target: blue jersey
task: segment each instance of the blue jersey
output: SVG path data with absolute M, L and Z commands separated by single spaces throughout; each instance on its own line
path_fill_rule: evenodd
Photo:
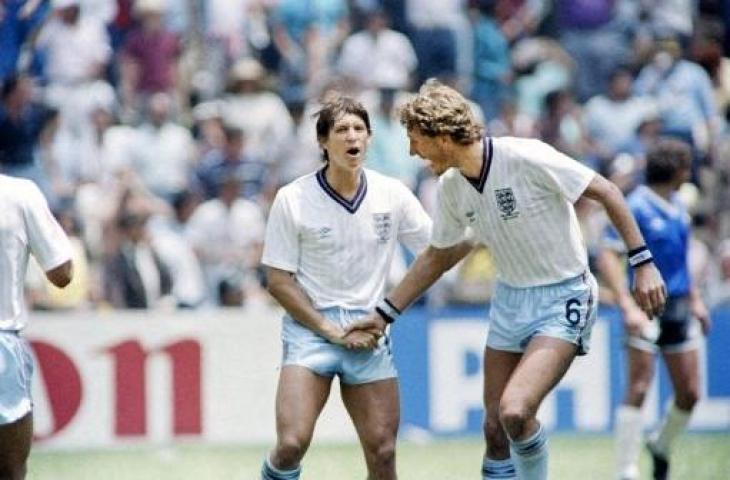
M 688 265 L 690 218 L 683 205 L 675 194 L 669 202 L 645 186 L 639 186 L 628 196 L 627 201 L 657 266 L 667 286 L 668 295 L 672 297 L 684 296 L 688 294 L 690 290 L 691 280 Z M 606 237 L 607 242 L 614 249 L 625 252 L 625 248 L 614 228 L 607 228 Z

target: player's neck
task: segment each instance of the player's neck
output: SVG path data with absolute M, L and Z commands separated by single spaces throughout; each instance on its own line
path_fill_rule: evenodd
M 353 198 L 356 194 L 360 185 L 360 182 L 362 169 L 348 170 L 334 167 L 330 165 L 325 172 L 325 176 L 330 186 L 342 197 L 348 199 Z
M 652 184 L 648 186 L 652 191 L 662 198 L 666 200 L 670 200 L 672 196 L 677 189 L 673 184 Z
M 484 159 L 483 142 L 481 141 L 477 141 L 465 146 L 459 145 L 454 145 L 454 158 L 458 159 L 458 168 L 463 175 L 468 178 L 479 178 L 480 176 Z

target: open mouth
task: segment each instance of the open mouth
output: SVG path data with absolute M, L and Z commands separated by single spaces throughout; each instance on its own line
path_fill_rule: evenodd
M 347 154 L 352 155 L 350 156 L 355 156 L 359 155 L 360 151 L 361 150 L 357 147 L 353 147 L 347 150 Z

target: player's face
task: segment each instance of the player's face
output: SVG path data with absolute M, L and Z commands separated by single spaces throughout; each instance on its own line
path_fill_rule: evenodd
M 334 168 L 339 168 L 347 170 L 356 170 L 362 167 L 365 160 L 367 146 L 369 139 L 369 134 L 365 123 L 362 118 L 354 114 L 345 114 L 336 120 L 329 133 L 327 140 L 322 143 L 322 147 L 326 149 L 329 159 L 330 166 Z
M 450 167 L 449 163 L 449 155 L 445 153 L 444 139 L 440 137 L 431 137 L 422 133 L 416 129 L 410 129 L 408 133 L 410 144 L 410 154 L 418 156 L 425 160 L 428 167 L 434 175 L 438 176 L 445 172 Z

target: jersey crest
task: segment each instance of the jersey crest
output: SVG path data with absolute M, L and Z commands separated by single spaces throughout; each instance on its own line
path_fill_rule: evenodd
M 379 243 L 387 243 L 390 237 L 392 225 L 391 214 L 390 212 L 386 213 L 373 213 L 373 223 L 375 232 Z
M 512 188 L 495 189 L 495 195 L 498 209 L 499 209 L 501 218 L 504 220 L 515 218 L 519 215 L 519 211 L 517 208 L 517 203 Z

